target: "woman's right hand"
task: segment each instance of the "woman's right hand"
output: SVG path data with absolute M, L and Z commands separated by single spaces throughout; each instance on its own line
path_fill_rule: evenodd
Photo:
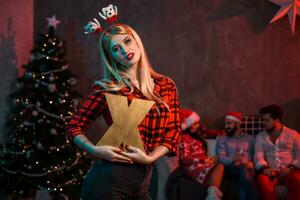
M 271 178 L 276 176 L 277 174 L 277 170 L 271 168 L 267 168 L 263 170 L 262 173 L 267 176 Z
M 124 156 L 120 154 L 122 151 L 121 149 L 116 147 L 111 146 L 107 146 L 103 145 L 105 146 L 94 146 L 92 151 L 91 153 L 98 158 L 103 159 L 114 162 L 130 163 L 134 163 L 133 162 L 131 159 Z
M 205 163 L 211 165 L 211 164 L 215 164 L 217 161 L 217 157 L 215 156 L 211 156 L 213 157 L 208 157 L 205 159 Z

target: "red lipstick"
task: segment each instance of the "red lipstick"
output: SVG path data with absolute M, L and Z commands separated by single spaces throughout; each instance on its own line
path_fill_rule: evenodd
M 134 55 L 134 53 L 130 53 L 126 55 L 126 59 L 129 61 L 133 59 Z

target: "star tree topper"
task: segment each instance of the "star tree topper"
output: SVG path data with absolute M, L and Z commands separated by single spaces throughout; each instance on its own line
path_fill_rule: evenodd
M 268 0 L 280 6 L 282 6 L 281 7 L 274 17 L 272 19 L 270 22 L 271 23 L 276 21 L 288 14 L 290 24 L 291 28 L 292 34 L 294 34 L 296 21 L 296 16 L 299 15 L 300 15 L 300 0 Z
M 59 22 L 61 21 L 57 20 L 55 15 L 54 14 L 51 18 L 47 18 L 48 22 L 48 27 L 52 26 L 56 29 L 57 24 L 61 23 Z

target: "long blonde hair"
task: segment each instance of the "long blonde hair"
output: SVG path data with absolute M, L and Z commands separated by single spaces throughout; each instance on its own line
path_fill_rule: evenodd
M 103 69 L 103 78 L 100 80 L 95 82 L 95 84 L 100 85 L 104 88 L 105 91 L 117 91 L 123 88 L 128 86 L 130 89 L 130 93 L 132 93 L 134 89 L 129 80 L 130 78 L 126 71 L 128 69 L 123 66 L 114 59 L 109 48 L 112 36 L 118 34 L 127 34 L 132 36 L 135 40 L 140 48 L 141 54 L 140 60 L 138 62 L 138 76 L 137 78 L 140 84 L 140 89 L 143 94 L 148 98 L 153 101 L 157 103 L 163 103 L 169 110 L 169 106 L 160 98 L 159 94 L 155 94 L 155 92 L 151 86 L 152 81 L 151 74 L 154 76 L 161 76 L 159 73 L 155 72 L 149 62 L 148 58 L 141 40 L 137 33 L 133 29 L 127 25 L 123 24 L 113 24 L 101 33 L 99 44 L 100 50 L 101 62 Z M 116 81 L 116 83 L 112 81 L 113 77 Z

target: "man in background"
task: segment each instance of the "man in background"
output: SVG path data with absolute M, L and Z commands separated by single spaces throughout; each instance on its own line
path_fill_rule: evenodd
M 287 127 L 282 122 L 283 112 L 280 106 L 276 105 L 271 105 L 261 109 L 260 113 L 262 116 L 264 128 L 265 130 L 256 137 L 255 150 L 255 157 L 254 157 L 256 168 L 259 174 L 257 178 L 259 190 L 261 194 L 262 199 L 267 200 L 277 200 L 278 196 L 274 189 L 275 185 L 285 185 L 287 188 L 287 194 L 285 199 L 300 200 L 300 136 L 298 132 Z
M 239 112 L 228 112 L 225 118 L 225 132 L 226 134 L 217 138 L 216 152 L 219 160 L 225 167 L 225 175 L 236 182 L 238 186 L 240 200 L 255 200 L 259 199 L 256 185 L 255 180 L 253 176 L 254 172 L 254 166 L 252 161 L 252 157 L 254 152 L 254 144 L 255 138 L 241 131 L 241 126 L 242 114 Z

